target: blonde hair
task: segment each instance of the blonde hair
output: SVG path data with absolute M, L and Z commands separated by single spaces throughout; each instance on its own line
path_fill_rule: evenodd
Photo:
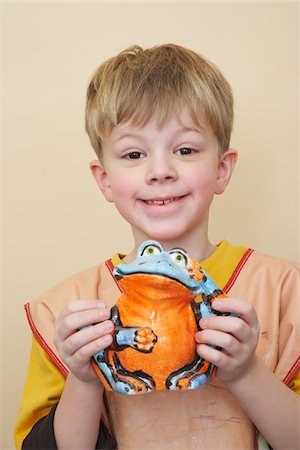
M 85 118 L 86 130 L 97 156 L 101 159 L 101 144 L 103 137 L 110 133 L 115 125 L 128 121 L 135 126 L 144 126 L 149 120 L 154 118 L 157 122 L 158 126 L 162 126 L 174 112 L 179 112 L 181 107 L 186 106 L 196 124 L 202 126 L 200 121 L 203 116 L 217 137 L 219 144 L 220 153 L 225 152 L 229 146 L 233 120 L 233 98 L 230 86 L 217 67 L 205 58 L 191 50 L 174 44 L 167 44 L 144 49 L 136 45 L 128 48 L 105 62 L 97 69 L 91 80 L 87 90 L 86 113 Z

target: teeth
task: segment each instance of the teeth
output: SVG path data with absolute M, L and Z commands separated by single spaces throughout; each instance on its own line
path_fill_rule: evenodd
M 178 198 L 177 196 L 176 198 L 172 198 L 164 200 L 145 200 L 146 203 L 152 205 L 152 204 L 155 205 L 164 205 L 170 203 Z

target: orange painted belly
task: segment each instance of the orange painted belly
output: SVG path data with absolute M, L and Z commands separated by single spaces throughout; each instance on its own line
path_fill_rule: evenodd
M 144 310 L 140 311 L 136 311 L 128 318 L 128 311 L 121 300 L 118 304 L 120 315 L 124 327 L 129 326 L 148 327 L 152 328 L 158 339 L 151 353 L 143 353 L 131 348 L 118 352 L 118 356 L 123 366 L 128 370 L 133 372 L 137 370 L 141 370 L 152 377 L 155 381 L 157 390 L 166 389 L 165 382 L 169 375 L 192 360 L 195 354 L 195 342 L 194 335 L 197 330 L 195 318 L 190 305 L 186 305 L 178 309 L 174 308 L 170 310 L 161 309 L 154 312 L 149 308 L 148 313 Z

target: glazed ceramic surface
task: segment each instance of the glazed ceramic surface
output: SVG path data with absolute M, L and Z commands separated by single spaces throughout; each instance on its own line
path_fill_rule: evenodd
M 209 381 L 215 373 L 215 366 L 197 355 L 195 348 L 195 332 L 200 329 L 199 322 L 202 316 L 221 315 L 212 309 L 213 299 L 227 296 L 216 285 L 208 275 L 183 249 L 177 248 L 166 251 L 157 241 L 146 241 L 140 246 L 135 262 L 117 265 L 114 270 L 114 275 L 122 291 L 122 295 L 111 310 L 111 319 L 115 325 L 112 345 L 94 355 L 93 366 L 106 389 L 129 395 L 161 390 L 196 389 Z

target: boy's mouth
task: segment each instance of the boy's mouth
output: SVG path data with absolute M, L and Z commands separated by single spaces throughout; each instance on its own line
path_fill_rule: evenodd
M 155 199 L 147 200 L 143 200 L 146 204 L 153 205 L 163 205 L 168 204 L 180 199 L 182 197 L 172 197 L 174 198 L 170 198 L 162 200 Z

